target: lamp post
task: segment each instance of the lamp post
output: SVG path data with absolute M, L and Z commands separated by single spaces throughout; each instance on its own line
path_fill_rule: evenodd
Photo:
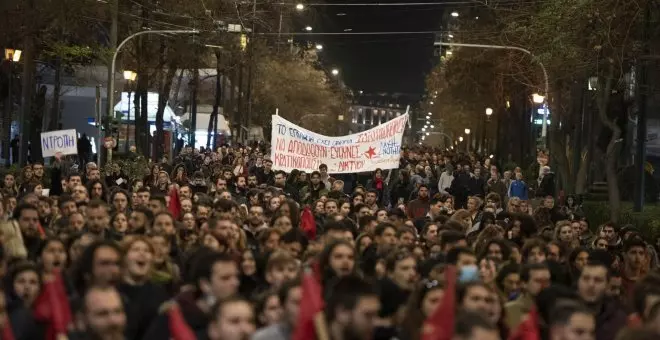
M 549 99 L 549 79 L 547 71 L 544 65 L 538 57 L 528 50 L 517 46 L 503 45 L 475 44 L 440 42 L 435 42 L 434 45 L 438 46 L 461 47 L 476 48 L 487 49 L 514 50 L 522 52 L 529 55 L 534 61 L 538 63 L 542 71 L 544 79 L 544 97 Z M 547 144 L 547 108 L 547 104 L 544 108 L 544 117 L 542 133 L 543 144 L 544 148 Z
M 470 149 L 470 134 L 471 130 L 467 128 L 464 131 L 466 135 L 466 152 L 469 153 Z
M 131 103 L 132 88 L 131 83 L 137 78 L 137 73 L 129 70 L 123 72 L 124 79 L 128 86 L 128 108 L 126 122 L 126 135 L 125 140 L 124 151 L 127 155 L 129 150 L 130 133 L 130 129 Z
M 332 72 L 331 70 L 332 75 L 336 76 L 339 75 L 339 70 L 335 68 L 336 69 L 332 69 Z
M 6 158 L 5 162 L 8 167 L 12 163 L 10 162 L 11 148 L 11 127 L 13 108 L 13 96 L 12 91 L 13 83 L 12 85 L 13 77 L 13 64 L 19 62 L 23 51 L 9 48 L 5 48 L 5 58 L 9 65 L 8 78 L 8 90 L 7 101 L 5 105 L 5 114 L 3 124 L 4 129 L 3 134 L 6 134 L 5 138 L 5 147 L 3 147 L 3 153 Z M 20 118 L 21 122 L 21 130 L 23 127 L 24 121 L 24 117 L 22 114 Z M 13 163 L 17 163 L 19 159 L 12 159 Z

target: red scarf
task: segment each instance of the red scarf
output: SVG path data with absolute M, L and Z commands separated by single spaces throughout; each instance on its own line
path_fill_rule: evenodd
M 383 179 L 381 178 L 375 178 L 375 188 L 378 190 L 382 190 L 383 188 Z

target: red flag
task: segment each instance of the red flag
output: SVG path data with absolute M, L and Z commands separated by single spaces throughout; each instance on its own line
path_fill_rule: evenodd
M 182 209 L 181 206 L 178 194 L 178 190 L 175 187 L 170 190 L 169 194 L 170 200 L 168 206 L 168 210 L 175 220 L 177 220 L 178 219 Z
M 539 318 L 538 311 L 533 306 L 529 313 L 523 322 L 519 325 L 517 329 L 510 334 L 508 340 L 541 340 L 540 331 L 538 327 L 540 321 Z
M 313 271 L 307 271 L 304 275 L 302 281 L 302 301 L 305 301 L 299 305 L 299 314 L 293 334 L 293 340 L 316 340 L 317 338 L 315 323 L 317 317 L 323 311 L 324 305 L 322 294 L 322 288 Z
M 635 313 L 630 315 L 629 314 L 627 321 L 627 326 L 630 328 L 639 328 L 643 326 L 643 322 L 637 313 Z
M 53 273 L 55 279 L 44 284 L 41 292 L 34 304 L 34 315 L 35 319 L 44 322 L 48 324 L 46 335 L 46 340 L 55 340 L 68 333 L 68 328 L 72 321 L 72 316 L 63 279 L 60 272 Z
M 317 231 L 315 220 L 313 215 L 309 206 L 305 206 L 305 207 L 301 215 L 300 223 L 300 227 L 305 234 L 309 240 L 315 240 Z
M 423 327 L 422 340 L 449 340 L 453 337 L 455 320 L 456 304 L 457 267 L 453 266 L 448 266 L 445 270 L 445 285 L 444 294 L 441 302 L 436 309 L 425 321 Z
M 14 340 L 15 338 L 8 318 L 6 318 L 4 326 L 1 331 L 0 334 L 0 339 L 5 340 Z
M 177 340 L 196 340 L 196 336 L 187 323 L 183 317 L 182 313 L 178 305 L 174 304 L 168 309 L 168 323 L 170 334 L 172 339 Z

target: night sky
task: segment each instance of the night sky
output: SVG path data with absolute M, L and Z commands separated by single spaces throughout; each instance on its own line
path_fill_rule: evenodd
M 367 93 L 380 92 L 397 92 L 415 94 L 422 94 L 424 90 L 424 78 L 430 69 L 433 56 L 433 33 L 424 35 L 370 35 L 348 36 L 319 36 L 313 37 L 323 43 L 324 47 L 322 54 L 323 63 L 329 67 L 336 67 L 340 69 L 344 82 L 355 91 L 363 90 Z M 330 32 L 342 32 L 346 29 L 352 29 L 352 32 L 399 31 L 434 31 L 440 29 L 443 6 L 325 6 L 310 6 L 306 10 L 313 11 L 319 26 L 315 31 Z M 406 2 L 406 0 L 396 1 L 350 0 L 328 0 L 327 3 L 361 3 Z

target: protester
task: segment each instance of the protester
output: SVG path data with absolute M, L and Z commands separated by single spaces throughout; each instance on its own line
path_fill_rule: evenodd
M 266 144 L 222 146 L 213 151 L 184 147 L 172 158 L 144 163 L 136 174 L 130 170 L 140 157 L 134 155 L 100 168 L 95 163 L 80 163 L 58 156 L 48 165 L 36 163 L 3 177 L 0 216 L 0 271 L 4 288 L 0 303 L 0 339 L 119 339 L 140 340 L 235 339 L 278 340 L 285 339 L 528 340 L 609 340 L 643 331 L 660 337 L 660 287 L 656 243 L 651 244 L 635 226 L 620 226 L 610 221 L 590 231 L 586 207 L 578 196 L 569 196 L 564 207 L 551 169 L 542 166 L 538 182 L 528 184 L 515 164 L 499 167 L 488 157 L 439 150 L 425 146 L 402 149 L 398 168 L 358 173 L 334 173 L 331 163 L 285 172 L 265 156 L 271 152 Z

